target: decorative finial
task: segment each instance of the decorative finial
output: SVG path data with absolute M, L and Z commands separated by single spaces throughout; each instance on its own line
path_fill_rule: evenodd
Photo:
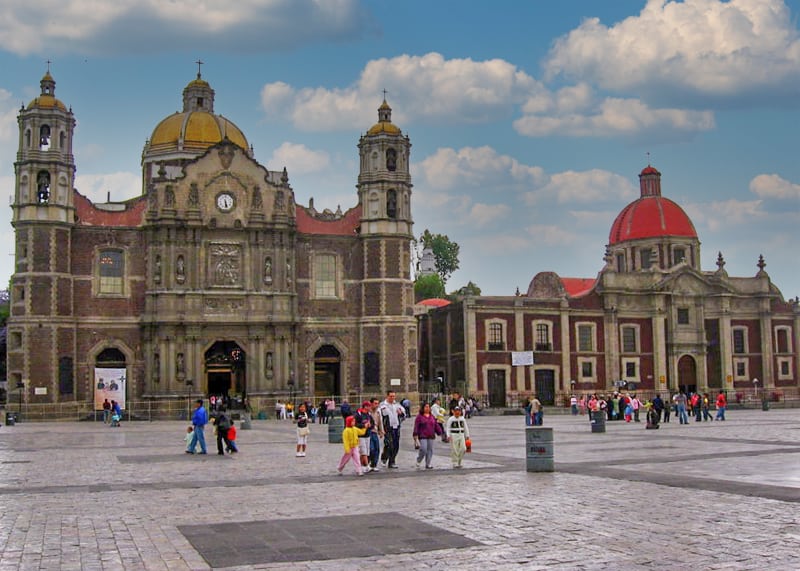
M 195 63 L 197 63 L 198 67 L 197 79 L 201 79 L 201 67 L 203 64 L 202 60 L 198 59 Z
M 281 181 L 284 185 L 287 185 L 289 180 L 288 173 L 288 172 L 285 166 L 284 167 L 282 172 Z
M 383 92 L 383 97 L 384 103 L 386 100 L 386 96 L 388 92 L 384 87 Z
M 725 261 L 721 252 L 722 251 L 718 252 L 718 256 L 716 264 L 718 268 L 718 271 L 723 271 L 725 265 Z
M 647 158 L 648 167 L 649 166 L 651 166 L 650 156 L 650 152 L 648 151 L 646 152 Z
M 519 287 L 518 286 L 516 287 L 515 296 L 519 297 L 521 294 Z
M 757 266 L 759 269 L 759 275 L 763 274 L 764 273 L 764 269 L 766 266 L 763 255 L 761 254 L 760 253 L 758 261 Z

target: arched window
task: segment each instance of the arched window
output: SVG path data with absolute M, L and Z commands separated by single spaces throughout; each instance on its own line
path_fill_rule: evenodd
M 39 136 L 40 140 L 39 144 L 41 149 L 45 149 L 49 148 L 50 142 L 51 131 L 49 125 L 45 124 L 40 127 L 40 131 Z
M 42 170 L 37 174 L 37 199 L 40 204 L 46 204 L 49 202 L 50 194 L 50 172 Z
M 386 152 L 386 167 L 388 171 L 395 171 L 397 167 L 397 151 L 393 148 L 389 148 Z
M 66 133 L 63 131 L 60 132 L 59 141 L 59 148 L 63 150 L 65 148 L 66 140 Z
M 387 217 L 393 219 L 397 218 L 397 191 L 391 188 L 387 193 Z
M 99 281 L 98 293 L 120 295 L 124 294 L 124 255 L 122 251 L 116 250 L 104 250 L 99 253 L 98 262 L 99 267 L 98 271 Z

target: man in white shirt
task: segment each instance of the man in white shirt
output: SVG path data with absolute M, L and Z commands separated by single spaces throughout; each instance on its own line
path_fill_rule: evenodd
M 399 403 L 395 402 L 396 397 L 396 393 L 390 390 L 387 393 L 386 399 L 382 402 L 379 409 L 382 417 L 385 432 L 384 439 L 384 447 L 381 460 L 383 464 L 393 469 L 397 468 L 395 461 L 399 448 L 400 428 L 401 422 L 405 414 L 405 409 Z

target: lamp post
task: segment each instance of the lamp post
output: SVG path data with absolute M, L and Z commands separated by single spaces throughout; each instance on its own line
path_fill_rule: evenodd
M 754 396 L 755 400 L 758 400 L 758 384 L 759 380 L 756 378 L 752 378 L 752 382 L 754 386 Z

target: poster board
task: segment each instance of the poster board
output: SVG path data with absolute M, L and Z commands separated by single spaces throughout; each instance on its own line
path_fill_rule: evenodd
M 96 368 L 94 370 L 94 398 L 95 410 L 102 410 L 104 399 L 114 400 L 119 404 L 122 409 L 126 408 L 125 396 L 126 394 L 126 368 Z
M 532 351 L 524 351 L 520 352 L 511 352 L 512 362 L 512 366 L 526 366 L 534 364 L 534 357 Z

